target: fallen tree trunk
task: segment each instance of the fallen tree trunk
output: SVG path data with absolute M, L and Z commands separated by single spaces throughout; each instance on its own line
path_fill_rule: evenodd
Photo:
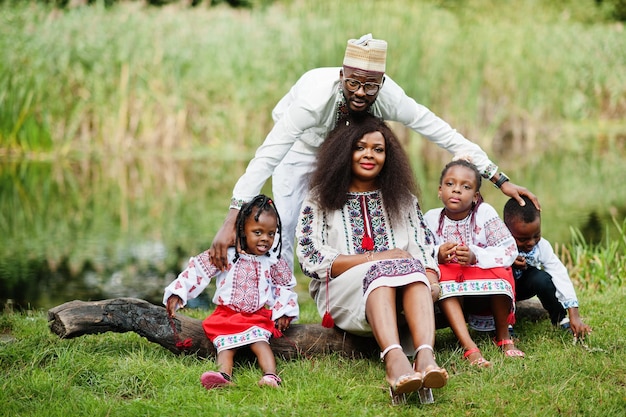
M 193 353 L 203 357 L 214 356 L 216 352 L 213 345 L 207 338 L 203 330 L 201 320 L 188 317 L 179 312 L 173 319 L 169 318 L 164 307 L 157 306 L 141 299 L 131 298 L 119 298 L 92 302 L 72 301 L 53 308 L 48 311 L 49 326 L 52 332 L 62 338 L 72 338 L 88 334 L 98 334 L 110 331 L 119 333 L 134 332 L 152 342 L 159 344 L 174 353 Z M 287 359 L 302 356 L 316 355 L 337 352 L 344 355 L 369 356 L 378 349 L 373 338 L 358 337 L 336 329 L 329 329 L 317 324 L 294 324 L 284 333 L 284 337 L 270 339 L 272 348 L 276 355 Z M 188 339 L 186 346 L 180 344 Z
M 152 304 L 144 300 L 133 298 L 118 298 L 99 301 L 84 302 L 76 300 L 62 304 L 49 310 L 48 315 L 49 326 L 52 332 L 62 338 L 73 338 L 89 334 L 99 334 L 111 331 L 119 333 L 132 332 L 162 346 L 175 354 L 190 353 L 203 357 L 215 356 L 216 350 L 204 333 L 201 320 L 188 317 L 179 312 L 174 318 L 169 318 L 164 307 Z M 303 356 L 307 357 L 332 353 L 338 353 L 345 356 L 372 357 L 379 349 L 373 338 L 355 336 L 336 328 L 332 329 L 325 328 L 319 324 L 292 324 L 283 337 L 271 339 L 271 347 L 276 356 L 288 359 Z M 517 315 L 537 319 L 547 316 L 539 303 L 526 303 L 517 306 Z M 438 328 L 446 327 L 447 323 L 439 316 L 436 324 Z

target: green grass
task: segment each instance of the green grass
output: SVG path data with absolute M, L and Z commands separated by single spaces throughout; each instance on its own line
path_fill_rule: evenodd
M 572 344 L 572 339 L 545 320 L 538 323 L 523 321 L 515 327 L 521 340 L 518 344 L 528 355 L 522 360 L 505 359 L 486 337 L 476 337 L 486 357 L 495 364 L 492 370 L 471 369 L 463 359 L 454 337 L 448 328 L 437 331 L 437 359 L 452 374 L 448 386 L 435 392 L 434 405 L 420 405 L 416 397 L 409 397 L 409 405 L 392 407 L 385 389 L 383 365 L 376 359 L 353 359 L 332 355 L 278 361 L 279 372 L 285 383 L 280 390 L 262 389 L 255 385 L 261 374 L 255 363 L 239 359 L 234 372 L 236 387 L 208 392 L 198 382 L 203 371 L 217 369 L 213 361 L 190 356 L 178 356 L 132 333 L 91 335 L 64 341 L 49 332 L 44 312 L 6 313 L 0 316 L 0 326 L 3 336 L 0 346 L 0 401 L 3 405 L 0 415 L 13 416 L 177 416 L 181 415 L 296 416 L 318 415 L 387 416 L 445 415 L 450 416 L 514 415 L 535 416 L 621 416 L 626 408 L 626 340 L 622 331 L 626 323 L 621 303 L 626 295 L 626 288 L 612 286 L 601 292 L 579 288 L 582 316 L 594 329 L 587 341 L 587 348 Z M 305 322 L 319 322 L 311 301 L 303 299 Z M 189 310 L 185 313 L 201 319 L 207 311 Z
M 66 416 L 70 415 L 119 416 L 155 416 L 189 414 L 254 416 L 267 415 L 375 416 L 444 415 L 448 416 L 507 415 L 621 416 L 626 408 L 626 338 L 622 331 L 626 323 L 622 302 L 626 294 L 623 284 L 626 238 L 625 225 L 615 222 L 620 238 L 593 245 L 581 240 L 557 249 L 572 274 L 580 303 L 581 316 L 594 329 L 583 344 L 573 345 L 571 336 L 551 326 L 548 320 L 534 322 L 521 318 L 515 326 L 520 341 L 516 344 L 528 355 L 523 360 L 505 359 L 486 334 L 477 334 L 475 339 L 486 357 L 494 363 L 493 369 L 479 370 L 468 366 L 450 329 L 438 329 L 436 346 L 438 363 L 447 368 L 451 376 L 448 386 L 435 391 L 435 405 L 421 405 L 413 395 L 406 406 L 392 407 L 385 387 L 383 366 L 378 360 L 346 358 L 335 354 L 278 361 L 278 368 L 285 385 L 279 390 L 261 389 L 255 385 L 261 374 L 254 361 L 238 359 L 234 373 L 236 387 L 206 392 L 198 381 L 203 371 L 217 369 L 215 362 L 192 356 L 177 356 L 133 333 L 90 335 L 68 340 L 59 339 L 48 330 L 45 311 L 5 312 L 0 317 L 0 416 Z M 300 280 L 301 323 L 320 323 L 314 302 L 306 294 L 306 280 Z M 182 313 L 197 319 L 207 317 L 209 310 L 186 309 Z

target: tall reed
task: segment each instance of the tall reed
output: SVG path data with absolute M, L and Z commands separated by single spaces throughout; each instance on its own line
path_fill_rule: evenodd
M 407 91 L 487 149 L 505 152 L 512 144 L 525 151 L 540 151 L 548 145 L 566 148 L 572 145 L 561 138 L 565 127 L 583 128 L 592 120 L 604 121 L 595 128 L 597 135 L 620 136 L 626 128 L 623 123 L 626 106 L 626 43 L 621 24 L 583 21 L 580 10 L 592 10 L 586 2 L 562 3 L 562 7 L 536 7 L 536 2 L 493 3 L 454 8 L 441 3 L 400 1 L 383 5 L 372 0 L 337 2 L 277 2 L 269 7 L 243 11 L 226 8 L 144 8 L 140 2 L 121 2 L 109 9 L 85 7 L 59 11 L 40 5 L 1 5 L 0 82 L 4 86 L 0 116 L 3 152 L 46 151 L 51 140 L 55 152 L 86 152 L 169 151 L 206 147 L 228 155 L 250 154 L 271 126 L 270 109 L 301 73 L 316 66 L 339 66 L 346 40 L 369 32 L 390 42 L 388 71 Z

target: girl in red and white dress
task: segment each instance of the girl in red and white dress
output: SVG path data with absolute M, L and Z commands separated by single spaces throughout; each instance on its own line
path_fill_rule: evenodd
M 214 276 L 216 289 L 212 300 L 217 306 L 212 314 L 203 321 L 203 329 L 216 348 L 219 371 L 205 372 L 201 377 L 202 385 L 208 389 L 231 385 L 234 357 L 238 348 L 248 345 L 257 358 L 264 375 L 257 384 L 261 386 L 277 387 L 282 383 L 276 372 L 276 362 L 268 340 L 273 336 L 278 338 L 300 314 L 295 290 L 296 280 L 285 260 L 280 257 L 280 219 L 274 203 L 266 195 L 259 195 L 242 207 L 237 218 L 237 248 L 229 248 L 229 268 L 222 272 L 211 261 L 208 250 L 190 259 L 187 267 L 165 290 L 163 302 L 166 306 L 168 314 L 172 317 L 177 309 L 186 305 L 188 299 L 197 297 L 209 284 Z M 272 249 L 277 233 L 279 235 L 277 248 Z
M 465 316 L 469 316 L 464 310 L 471 301 L 473 305 L 485 303 L 480 309 L 494 315 L 493 319 L 485 321 L 495 322 L 495 328 L 483 330 L 495 330 L 495 342 L 508 357 L 523 357 L 524 353 L 516 348 L 509 335 L 508 326 L 514 319 L 514 283 L 511 267 L 518 253 L 516 242 L 494 208 L 483 200 L 480 192 L 481 176 L 475 165 L 465 159 L 457 159 L 447 164 L 441 174 L 438 194 L 445 207 L 429 210 L 424 217 L 428 226 L 435 236 L 440 273 L 441 292 L 439 305 L 464 351 L 464 356 L 473 366 L 488 367 L 492 364 L 486 360 L 470 335 Z

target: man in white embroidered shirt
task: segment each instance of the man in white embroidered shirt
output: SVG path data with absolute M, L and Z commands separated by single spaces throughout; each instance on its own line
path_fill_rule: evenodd
M 210 251 L 215 264 L 223 269 L 227 267 L 226 249 L 235 244 L 235 220 L 240 206 L 259 193 L 267 179 L 272 175 L 273 197 L 279 210 L 282 223 L 282 254 L 293 270 L 294 235 L 299 210 L 307 190 L 307 176 L 313 169 L 317 149 L 342 114 L 367 111 L 385 120 L 399 122 L 457 156 L 470 156 L 485 178 L 489 178 L 506 195 L 514 198 L 523 204 L 522 195 L 527 195 L 539 209 L 538 199 L 525 188 L 510 182 L 479 146 L 464 137 L 432 112 L 408 96 L 401 87 L 385 74 L 386 66 L 387 41 L 374 39 L 370 33 L 358 39 L 348 40 L 342 67 L 318 68 L 306 72 L 277 104 L 272 113 L 275 124 L 249 164 L 244 174 L 237 182 L 234 188 L 229 212 L 223 225 L 214 238 Z

